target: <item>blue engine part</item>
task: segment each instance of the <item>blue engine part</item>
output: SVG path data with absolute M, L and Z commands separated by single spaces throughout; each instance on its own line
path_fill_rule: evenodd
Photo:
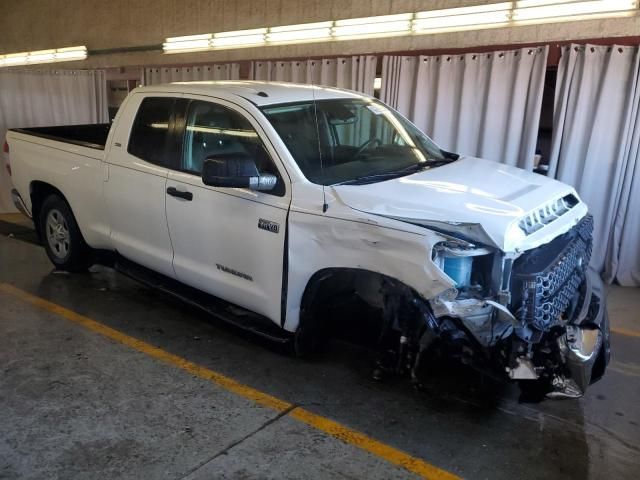
M 444 272 L 454 281 L 457 288 L 470 286 L 473 257 L 468 257 L 445 257 L 444 262 Z

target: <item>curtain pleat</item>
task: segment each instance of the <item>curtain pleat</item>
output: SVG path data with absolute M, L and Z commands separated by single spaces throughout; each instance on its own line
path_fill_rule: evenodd
M 250 74 L 249 78 L 253 80 L 264 81 L 270 80 L 271 74 L 271 70 L 272 62 L 264 61 L 256 61 L 252 62 L 251 61 Z
M 594 246 L 591 265 L 603 274 L 605 281 L 612 282 L 615 278 L 623 285 L 640 286 L 640 225 L 638 212 L 640 208 L 640 168 L 638 158 L 640 146 L 640 47 L 571 45 L 563 49 L 558 71 L 554 115 L 554 130 L 549 174 L 574 186 L 589 208 L 595 219 Z
M 349 89 L 362 92 L 368 95 L 373 95 L 377 58 L 373 56 L 362 55 L 349 57 L 325 59 L 282 61 L 252 61 L 250 72 L 250 78 L 254 80 L 288 82 L 312 84 Z
M 8 70 L 0 72 L 0 144 L 4 143 L 6 130 L 12 128 L 97 123 L 108 122 L 106 77 L 104 71 L 83 71 L 63 70 L 57 71 Z M 5 168 L 6 159 L 2 158 L 0 173 L 0 213 L 15 211 L 10 198 L 11 181 Z
M 187 81 L 228 80 L 239 80 L 240 66 L 237 62 L 228 64 L 219 64 L 199 66 L 167 67 L 149 67 L 145 69 L 145 85 L 151 85 L 174 82 Z
M 485 158 L 531 170 L 533 166 L 538 130 L 548 47 L 541 47 L 477 54 L 426 56 L 387 56 L 383 57 L 381 99 L 407 117 L 445 149 L 467 155 Z

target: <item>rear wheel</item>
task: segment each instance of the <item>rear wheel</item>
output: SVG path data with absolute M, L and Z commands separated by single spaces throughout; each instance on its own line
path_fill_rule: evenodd
M 48 256 L 57 269 L 73 272 L 84 271 L 91 265 L 91 251 L 83 238 L 73 215 L 67 203 L 57 195 L 51 195 L 44 200 L 40 212 L 40 232 Z

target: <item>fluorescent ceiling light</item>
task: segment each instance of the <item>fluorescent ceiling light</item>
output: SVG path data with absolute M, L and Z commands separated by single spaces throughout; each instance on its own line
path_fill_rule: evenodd
M 584 16 L 604 14 L 616 14 L 635 10 L 638 6 L 638 2 L 629 0 L 600 0 L 573 2 L 546 0 L 528 0 L 524 1 L 517 1 L 512 15 L 512 20 L 516 22 L 553 19 L 554 21 L 567 20 L 567 17 L 578 16 Z
M 336 27 L 352 25 L 362 25 L 376 23 L 384 23 L 400 21 L 405 20 L 410 20 L 414 17 L 412 13 L 405 14 L 401 14 L 367 17 L 355 18 L 335 21 L 334 23 Z
M 304 41 L 310 41 L 324 39 L 329 39 L 331 36 L 331 27 L 334 23 L 329 21 L 327 22 L 320 22 L 305 24 L 276 27 L 270 27 L 267 36 L 267 41 L 274 43 L 281 42 Z
M 216 38 L 214 38 L 211 43 L 214 49 L 234 48 L 238 48 L 264 45 L 266 42 L 264 35 L 249 35 L 245 36 Z
M 166 39 L 166 43 L 171 43 L 185 41 L 190 41 L 207 40 L 207 41 L 212 38 L 212 34 L 202 34 L 200 35 L 195 35 L 175 37 L 171 37 Z
M 189 51 L 206 50 L 211 48 L 210 41 L 213 36 L 212 34 L 206 34 L 202 35 L 197 35 L 177 37 L 167 38 L 165 43 L 163 44 L 163 48 L 166 53 L 177 53 L 183 51 Z
M 231 37 L 215 38 L 211 41 L 211 45 L 215 48 L 219 48 L 232 47 L 236 48 L 253 46 L 257 46 L 266 43 L 265 36 L 263 35 L 244 35 L 246 36 Z
M 176 53 L 182 51 L 187 51 L 206 50 L 210 48 L 210 40 L 191 40 L 189 41 L 184 41 L 171 43 L 167 42 L 163 44 L 163 48 L 166 52 L 171 53 Z
M 334 38 L 340 40 L 340 37 L 371 37 L 383 35 L 383 36 L 406 33 L 410 32 L 413 14 L 400 14 L 398 15 L 390 15 L 374 17 L 369 17 L 335 21 L 332 33 Z
M 0 55 L 0 67 L 5 67 L 23 65 L 49 63 L 67 61 L 83 60 L 87 58 L 87 50 L 85 46 L 74 47 L 26 52 L 4 55 Z
M 263 35 L 267 33 L 268 28 L 257 28 L 259 29 L 254 29 L 234 31 L 224 32 L 214 34 L 214 38 L 222 38 L 231 37 L 246 36 Z
M 266 28 L 216 33 L 214 34 L 207 34 L 167 38 L 163 46 L 164 53 L 182 53 L 216 49 L 235 48 L 239 48 L 260 45 L 265 43 Z
M 194 51 L 315 42 L 425 34 L 449 31 L 459 31 L 564 21 L 582 20 L 588 18 L 603 18 L 638 14 L 638 0 L 515 0 L 508 2 L 499 2 L 465 7 L 449 8 L 412 13 L 387 15 L 291 25 L 190 36 L 167 38 L 163 45 L 164 53 L 176 53 Z M 7 61 L 0 58 L 0 65 Z
M 425 30 L 453 30 L 467 28 L 482 28 L 488 26 L 494 26 L 508 23 L 510 19 L 510 11 L 496 11 L 494 12 L 486 12 L 427 18 L 421 18 L 414 20 L 413 25 L 414 31 L 419 32 Z
M 223 48 L 237 48 L 262 45 L 266 42 L 265 35 L 267 31 L 267 28 L 258 28 L 260 29 L 255 29 L 235 31 L 216 33 L 211 41 L 211 46 L 218 49 Z
M 267 36 L 267 40 L 273 43 L 311 40 L 330 39 L 331 37 L 331 28 L 323 28 L 321 29 L 305 30 L 273 33 L 269 33 Z
M 21 54 L 12 54 L 4 56 L 4 64 L 7 65 L 23 65 L 28 63 L 28 56 L 25 52 L 25 54 L 19 53 Z
M 269 30 L 270 33 L 275 33 L 292 31 L 309 30 L 321 29 L 326 28 L 331 28 L 335 22 L 329 21 L 325 22 L 320 22 L 303 24 L 291 25 L 275 27 L 270 27 Z
M 513 2 L 503 2 L 494 4 L 418 12 L 413 22 L 413 30 L 417 33 L 434 33 L 444 31 L 469 30 L 469 29 L 493 27 L 503 25 L 510 20 L 511 11 L 513 7 Z
M 37 63 L 50 62 L 55 60 L 56 49 L 52 50 L 47 50 L 30 52 L 27 58 L 29 63 Z
M 390 34 L 394 33 L 398 34 L 403 33 L 409 33 L 411 26 L 411 21 L 405 21 L 383 23 L 352 25 L 334 27 L 333 32 L 333 36 L 339 39 L 339 37 L 366 36 L 373 36 L 383 34 Z
M 509 10 L 513 9 L 513 2 L 504 2 L 500 3 L 497 3 L 473 6 L 443 9 L 418 12 L 414 15 L 416 19 L 440 17 L 448 17 L 460 15 L 466 15 L 487 12 L 491 12 Z
M 58 49 L 56 50 L 55 57 L 56 61 L 83 60 L 87 58 L 88 54 L 86 47 L 83 46 L 79 47 L 74 47 Z

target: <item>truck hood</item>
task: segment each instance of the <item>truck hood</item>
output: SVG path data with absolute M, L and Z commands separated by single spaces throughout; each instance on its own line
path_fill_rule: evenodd
M 464 157 L 449 164 L 400 178 L 364 185 L 344 185 L 333 187 L 336 195 L 343 203 L 356 210 L 415 224 L 473 239 L 479 242 L 492 245 L 506 252 L 526 250 L 547 242 L 568 230 L 586 214 L 586 206 L 581 202 L 562 215 L 530 235 L 526 235 L 518 225 L 520 220 L 566 195 L 572 194 L 579 200 L 576 193 L 572 187 L 547 177 L 493 161 L 471 157 Z

